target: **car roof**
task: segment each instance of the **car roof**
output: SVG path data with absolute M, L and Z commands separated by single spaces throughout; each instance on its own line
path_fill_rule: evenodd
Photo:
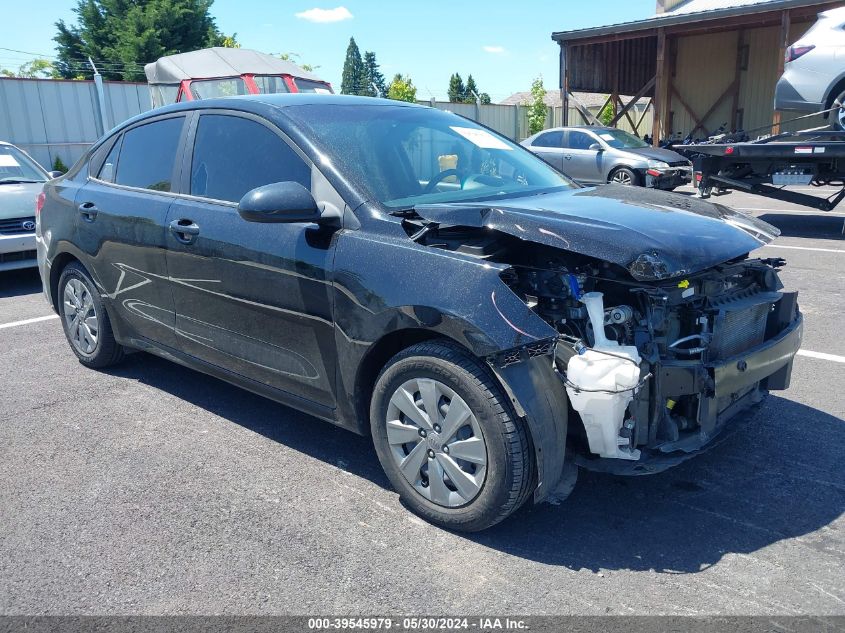
M 179 102 L 150 110 L 131 118 L 112 129 L 104 138 L 111 137 L 114 133 L 147 119 L 172 113 L 219 109 L 239 110 L 259 115 L 267 115 L 269 110 L 303 106 L 326 105 L 381 107 L 404 107 L 421 108 L 426 107 L 413 103 L 372 97 L 313 93 L 281 93 L 275 94 L 244 95 Z

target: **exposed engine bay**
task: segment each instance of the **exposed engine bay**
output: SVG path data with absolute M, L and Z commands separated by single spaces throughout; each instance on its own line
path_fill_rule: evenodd
M 785 260 L 737 258 L 695 273 L 665 278 L 648 268 L 653 263 L 648 253 L 627 267 L 541 244 L 527 242 L 494 230 L 406 221 L 406 230 L 415 242 L 507 265 L 500 278 L 532 310 L 559 333 L 550 353 L 571 405 L 568 443 L 581 466 L 627 474 L 654 473 L 676 463 L 709 442 L 735 414 L 761 401 L 767 390 L 787 388 L 791 371 L 791 354 L 772 343 L 773 352 L 759 351 L 792 327 L 800 327 L 796 293 L 783 293 L 778 273 Z M 648 466 L 648 455 L 668 457 Z M 497 362 L 518 362 L 519 357 L 512 355 Z

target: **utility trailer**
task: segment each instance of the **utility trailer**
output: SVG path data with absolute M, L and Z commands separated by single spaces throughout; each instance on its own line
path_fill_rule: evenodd
M 702 198 L 708 198 L 714 188 L 724 190 L 732 189 L 826 211 L 834 209 L 845 197 L 845 132 L 826 130 L 783 133 L 751 142 L 699 144 L 674 146 L 675 150 L 693 160 L 694 182 Z M 791 185 L 835 186 L 840 190 L 828 198 L 784 189 Z

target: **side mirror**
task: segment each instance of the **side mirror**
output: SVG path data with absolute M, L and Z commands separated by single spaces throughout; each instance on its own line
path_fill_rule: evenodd
M 592 151 L 602 152 L 605 149 L 598 143 L 594 143 L 590 145 L 588 149 Z
M 59 171 L 56 170 L 48 172 L 48 176 L 52 179 L 58 178 L 64 175 L 66 173 L 63 171 Z
M 239 202 L 238 212 L 245 221 L 265 223 L 318 223 L 322 217 L 316 202 L 310 192 L 299 183 L 289 181 L 270 184 L 248 191 Z

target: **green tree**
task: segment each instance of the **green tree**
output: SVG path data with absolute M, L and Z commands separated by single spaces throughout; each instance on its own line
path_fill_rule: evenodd
M 387 97 L 390 99 L 415 103 L 417 89 L 413 84 L 410 76 L 403 76 L 400 74 L 396 74 L 393 79 L 387 91 Z
M 601 121 L 604 126 L 609 126 L 614 117 L 613 108 L 609 100 L 603 107 L 599 113 L 597 118 Z
M 22 64 L 17 71 L 12 71 L 5 69 L 0 70 L 0 76 L 23 78 L 52 78 L 56 76 L 56 72 L 54 66 L 49 60 L 39 58 Z
M 480 98 L 481 104 L 490 104 L 491 102 L 491 98 L 489 94 L 485 92 L 479 94 Z
M 542 77 L 538 77 L 533 81 L 530 92 L 531 96 L 528 113 L 529 134 L 533 134 L 542 130 L 545 126 L 547 115 L 547 107 L 544 100 L 546 93 L 543 83 Z
M 380 70 L 375 53 L 369 51 L 365 53 L 363 62 L 364 66 L 364 85 L 363 94 L 370 96 L 378 96 L 385 97 L 387 93 L 387 88 L 384 77 Z
M 458 73 L 454 73 L 450 78 L 448 90 L 448 98 L 450 102 L 455 103 L 464 102 L 466 92 L 462 78 Z
M 292 53 L 283 53 L 278 55 L 279 59 L 286 61 L 290 61 L 296 64 L 301 68 L 309 72 L 312 72 L 321 66 L 315 65 L 300 62 L 301 54 L 290 52 Z
M 365 67 L 358 47 L 353 37 L 351 37 L 347 50 L 342 73 L 341 94 L 352 95 L 358 95 L 365 94 Z
M 463 101 L 467 103 L 475 103 L 476 99 L 476 94 L 479 94 L 479 91 L 475 81 L 471 74 L 467 76 L 467 80 L 464 91 L 464 96 Z
M 71 79 L 88 70 L 87 63 L 88 56 L 93 59 L 104 78 L 112 80 L 140 81 L 144 79 L 143 65 L 166 55 L 192 51 L 211 46 L 236 45 L 236 37 L 222 35 L 209 11 L 214 0 L 78 0 L 73 10 L 77 17 L 77 24 L 68 25 L 62 20 L 56 23 L 57 33 L 53 40 L 57 43 L 58 59 L 55 65 L 60 76 Z

